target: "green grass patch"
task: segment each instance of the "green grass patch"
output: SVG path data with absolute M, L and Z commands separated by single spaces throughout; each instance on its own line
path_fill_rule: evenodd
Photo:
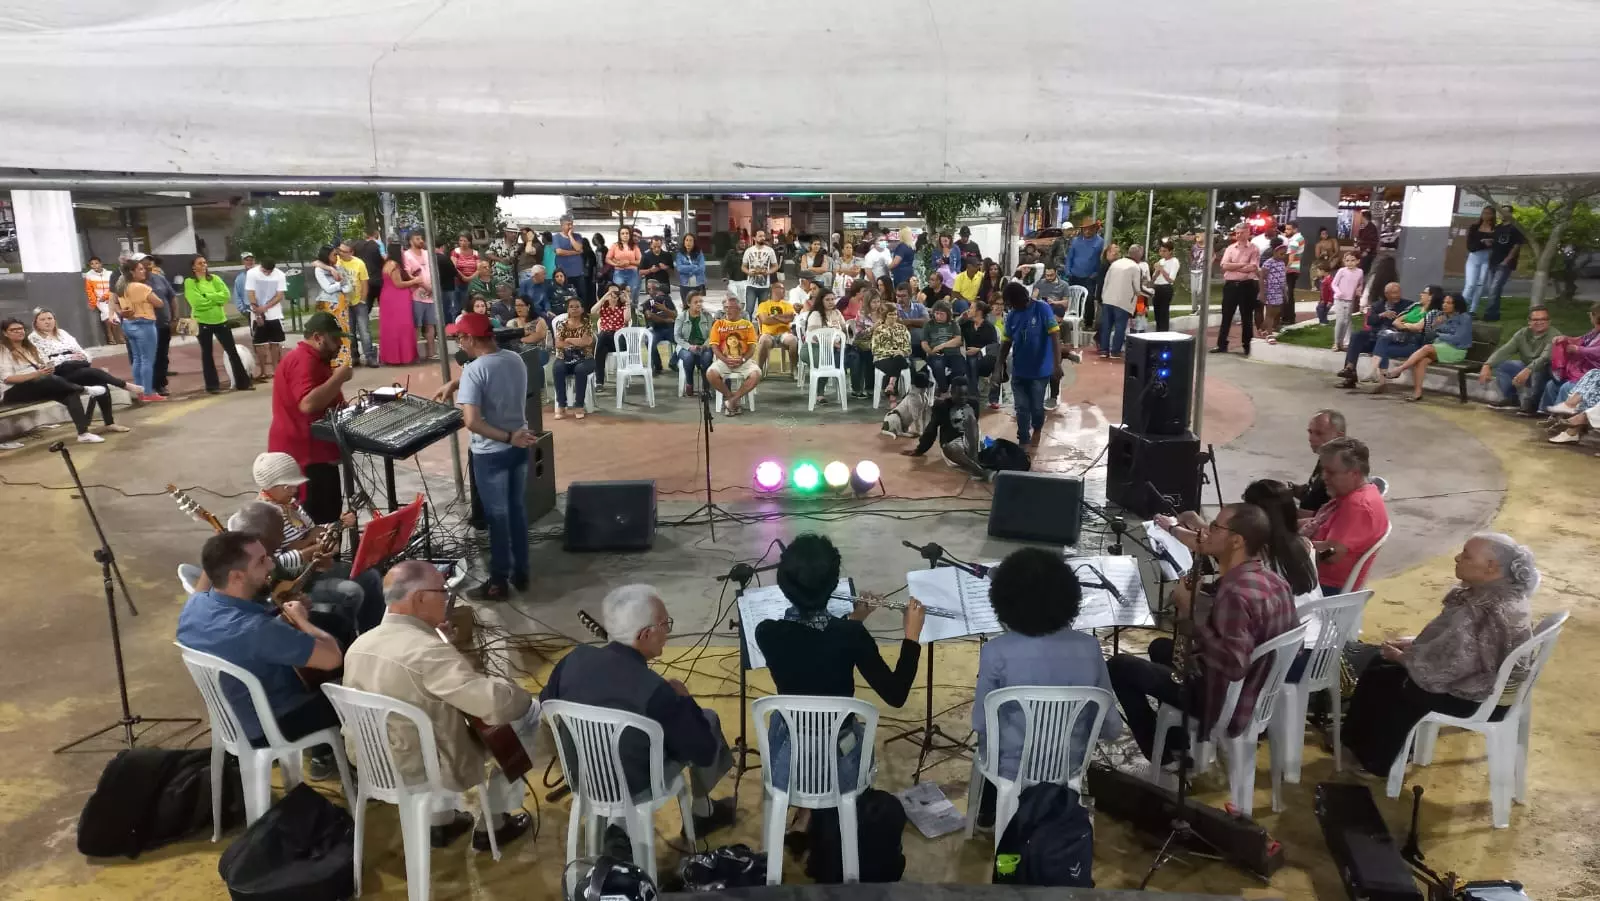
M 1588 313 L 1590 304 L 1582 302 L 1557 302 L 1548 304 L 1554 328 L 1564 335 L 1583 335 L 1591 329 Z M 1529 304 L 1529 297 L 1507 297 L 1502 299 L 1500 326 L 1499 344 L 1507 342 L 1520 329 L 1526 326 Z M 1332 348 L 1333 326 L 1320 324 L 1279 334 L 1279 343 L 1311 347 Z

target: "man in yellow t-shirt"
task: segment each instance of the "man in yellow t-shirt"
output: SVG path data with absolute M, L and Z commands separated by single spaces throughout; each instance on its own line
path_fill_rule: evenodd
M 795 318 L 795 307 L 784 297 L 775 294 L 772 298 L 761 302 L 756 309 L 757 320 L 761 325 L 761 334 L 758 347 L 757 365 L 764 368 L 772 348 L 780 345 L 788 348 L 791 354 L 796 353 L 797 341 L 791 329 L 791 324 Z
M 369 366 L 377 366 L 378 362 L 368 326 L 370 311 L 366 304 L 370 274 L 364 261 L 353 254 L 353 246 L 348 240 L 339 243 L 336 263 L 345 276 L 345 290 L 341 295 L 339 307 L 329 311 L 335 315 L 342 328 L 353 335 L 358 343 L 353 344 L 351 338 L 345 338 L 336 365 L 351 365 L 353 350 L 355 363 L 360 364 L 363 349 Z
M 755 360 L 751 359 L 752 347 L 758 342 L 755 326 L 744 315 L 743 306 L 739 299 L 730 294 L 724 301 L 724 318 L 716 320 L 712 325 L 709 340 L 715 359 L 706 373 L 707 383 L 725 399 L 724 413 L 732 417 L 740 412 L 739 401 L 754 389 L 761 379 L 761 370 Z M 736 390 L 731 390 L 726 382 L 734 377 L 743 380 Z
M 982 279 L 980 260 L 974 255 L 970 255 L 965 258 L 963 271 L 956 276 L 953 288 L 954 293 L 971 303 L 977 300 Z

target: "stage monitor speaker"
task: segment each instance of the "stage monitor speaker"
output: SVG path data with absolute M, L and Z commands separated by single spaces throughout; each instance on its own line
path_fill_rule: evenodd
M 1138 434 L 1124 427 L 1112 426 L 1109 431 L 1109 445 L 1107 451 L 1107 502 L 1146 518 L 1175 509 L 1181 511 L 1198 510 L 1200 502 L 1199 439 L 1188 433 L 1176 436 L 1155 436 Z
M 1018 540 L 1043 542 L 1074 547 L 1078 541 L 1082 518 L 1083 483 L 1081 479 L 1058 474 L 1005 470 L 995 476 L 987 530 L 989 536 Z
M 544 381 L 544 367 L 541 361 L 539 348 L 528 348 L 517 352 L 522 358 L 527 371 L 527 390 L 525 404 L 525 416 L 528 422 L 528 428 L 536 434 L 544 434 L 542 419 L 543 415 L 542 396 Z M 530 486 L 533 479 L 530 472 Z
M 1125 354 L 1125 378 L 1123 392 L 1123 426 L 1137 433 L 1152 435 L 1182 435 L 1189 427 L 1195 342 L 1192 336 L 1176 332 L 1149 332 L 1127 335 Z
M 1422 901 L 1423 897 L 1412 871 L 1387 827 L 1367 786 L 1337 783 L 1319 783 L 1315 790 L 1314 810 L 1339 873 L 1350 898 L 1371 901 Z
M 536 442 L 529 450 L 530 456 L 525 489 L 525 502 L 528 522 L 532 524 L 556 507 L 555 460 L 553 450 L 553 435 L 549 432 L 541 432 Z
M 565 549 L 570 551 L 643 550 L 652 546 L 656 521 L 656 483 L 652 480 L 631 481 L 575 482 L 569 485 L 565 515 Z

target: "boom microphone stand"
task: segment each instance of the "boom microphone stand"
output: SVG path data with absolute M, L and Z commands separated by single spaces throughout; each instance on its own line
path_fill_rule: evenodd
M 55 749 L 53 753 L 62 753 L 118 728 L 123 729 L 123 743 L 132 750 L 138 737 L 134 727 L 143 723 L 178 723 L 191 726 L 200 724 L 199 718 L 141 717 L 131 712 L 120 637 L 119 623 L 115 603 L 114 579 L 120 584 L 131 615 L 138 615 L 116 563 L 115 558 L 70 454 L 62 441 L 49 445 L 49 451 L 61 454 L 99 539 L 99 547 L 94 550 L 93 558 L 99 564 L 110 626 L 121 711 L 121 716 L 116 722 L 91 732 Z
M 711 469 L 711 434 L 715 429 L 709 382 L 703 376 L 700 394 L 702 413 L 702 436 L 704 445 L 705 469 L 705 503 L 685 517 L 679 524 L 694 522 L 703 512 L 710 531 L 710 538 L 715 541 L 715 520 L 718 515 L 732 517 L 731 513 L 714 502 L 713 495 Z

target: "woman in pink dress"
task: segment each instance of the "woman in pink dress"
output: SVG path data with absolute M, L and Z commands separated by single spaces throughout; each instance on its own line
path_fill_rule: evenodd
M 399 242 L 388 244 L 382 272 L 382 281 L 379 299 L 379 343 L 380 361 L 385 365 L 408 365 L 416 361 L 416 333 L 413 316 L 413 290 L 421 281 L 407 276 Z

